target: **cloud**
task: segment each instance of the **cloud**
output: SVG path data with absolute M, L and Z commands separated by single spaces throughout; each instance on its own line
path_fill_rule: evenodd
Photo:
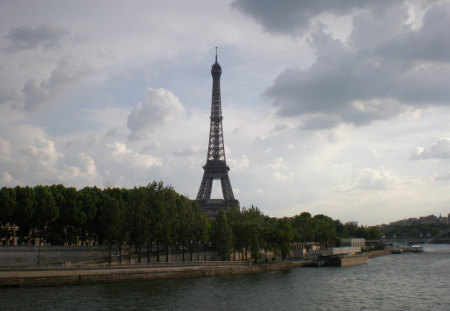
M 370 169 L 366 167 L 360 174 L 357 178 L 353 186 L 353 189 L 376 190 L 383 190 L 387 189 L 391 186 L 397 181 L 396 177 L 391 175 L 387 172 L 382 172 L 375 170 Z
M 174 156 L 177 157 L 189 157 L 193 156 L 197 157 L 203 150 L 195 146 L 193 146 L 179 151 L 175 151 L 170 154 Z
M 146 100 L 143 102 L 139 102 L 133 109 L 130 115 L 128 116 L 127 125 L 132 132 L 129 137 L 131 139 L 139 139 L 158 132 L 162 127 L 170 124 L 183 114 L 185 109 L 177 96 L 176 96 L 171 92 L 162 88 L 154 89 L 148 87 L 146 90 Z
M 380 51 L 386 55 L 401 61 L 408 60 L 446 62 L 450 62 L 450 38 L 446 30 L 450 28 L 450 3 L 440 5 L 436 5 L 428 10 L 423 19 L 423 25 L 420 29 L 416 30 L 409 29 L 393 40 L 380 47 Z
M 249 168 L 250 162 L 247 156 L 245 155 L 246 154 L 242 155 L 240 159 L 228 158 L 228 164 L 233 171 L 245 170 Z
M 330 129 L 334 128 L 340 124 L 341 122 L 340 118 L 336 116 L 332 115 L 316 115 L 304 121 L 302 125 L 300 125 L 300 129 L 305 130 L 315 130 Z
M 11 43 L 4 49 L 10 53 L 22 50 L 28 50 L 41 48 L 45 50 L 59 48 L 63 40 L 69 33 L 69 32 L 57 26 L 45 24 L 40 25 L 35 27 L 24 25 L 18 27 L 10 28 L 7 37 Z
M 20 97 L 18 93 L 14 89 L 12 85 L 9 84 L 5 76 L 4 78 L 3 76 L 1 77 L 3 81 L 0 85 L 0 104 L 9 103 L 7 102 L 19 100 Z
M 356 9 L 378 6 L 379 8 L 388 7 L 391 1 L 349 0 L 345 0 L 323 1 L 319 0 L 313 1 L 303 1 L 281 0 L 277 1 L 267 0 L 236 0 L 230 5 L 237 9 L 250 16 L 255 20 L 262 25 L 265 30 L 271 33 L 279 33 L 295 35 L 302 35 L 309 29 L 314 19 L 319 16 L 327 13 L 339 16 L 348 14 Z
M 100 179 L 100 175 L 97 169 L 94 159 L 90 156 L 83 152 L 78 155 L 78 159 L 80 164 L 79 166 L 70 165 L 66 165 L 60 174 L 59 178 L 62 182 L 77 183 L 85 185 L 98 185 Z
M 162 166 L 162 161 L 150 155 L 146 154 L 141 154 L 133 150 L 128 148 L 124 143 L 119 142 L 115 142 L 111 144 L 107 144 L 107 146 L 111 151 L 111 153 L 114 158 L 116 162 L 123 163 L 127 163 L 127 165 L 131 165 L 146 169 L 147 169 L 153 166 Z
M 18 180 L 14 179 L 7 171 L 3 171 L 2 177 L 0 181 L 2 186 L 8 186 L 13 187 L 19 184 L 21 184 Z
M 449 172 L 445 174 L 439 174 L 441 175 L 435 174 L 432 176 L 432 180 L 450 180 L 450 172 Z
M 59 160 L 63 158 L 62 154 L 57 151 L 55 147 L 55 143 L 51 140 L 43 138 L 36 138 L 33 145 L 29 146 L 26 150 L 26 154 L 31 162 L 33 162 L 38 165 L 38 167 L 44 170 L 51 170 L 55 169 Z
M 0 160 L 2 161 L 6 161 L 10 159 L 11 151 L 11 144 L 6 140 L 1 137 L 0 138 Z
M 270 164 L 266 166 L 268 168 L 272 170 L 272 176 L 277 180 L 283 181 L 286 180 L 290 179 L 294 176 L 293 172 L 289 170 L 286 160 L 282 157 L 275 157 Z
M 435 159 L 450 159 L 450 137 L 441 137 L 438 141 L 434 143 L 426 149 L 422 147 L 417 147 L 416 153 L 415 153 L 410 157 L 412 160 Z
M 64 153 L 58 149 L 58 143 L 47 135 L 43 129 L 35 126 L 24 125 L 20 124 L 9 124 L 11 130 L 5 133 L 5 139 L 0 137 L 0 173 L 5 172 L 0 178 L 10 186 L 24 183 L 28 185 L 62 183 L 70 185 L 83 186 L 87 184 L 92 185 L 96 184 L 100 185 L 101 180 L 92 157 L 83 152 L 77 152 L 76 148 L 69 147 L 73 149 Z
M 306 124 L 307 128 L 320 129 L 326 126 L 332 127 L 342 123 L 352 124 L 357 126 L 366 125 L 378 120 L 385 120 L 396 116 L 409 110 L 437 105 L 449 106 L 450 90 L 446 83 L 450 78 L 450 62 L 442 64 L 447 59 L 429 51 L 436 46 L 444 48 L 443 54 L 450 55 L 450 44 L 445 43 L 448 39 L 441 39 L 442 30 L 437 31 L 437 36 L 429 37 L 429 33 L 433 33 L 433 29 L 446 25 L 445 29 L 450 28 L 450 23 L 447 17 L 450 13 L 450 5 L 443 5 L 428 12 L 423 21 L 422 27 L 415 31 L 404 25 L 407 15 L 407 5 L 396 5 L 394 13 L 390 10 L 381 11 L 363 11 L 353 17 L 353 32 L 346 42 L 334 38 L 322 27 L 312 33 L 309 43 L 316 53 L 316 61 L 309 68 L 287 68 L 275 79 L 273 85 L 266 89 L 265 96 L 273 102 L 278 114 L 283 117 L 296 117 L 320 114 L 320 118 L 312 119 Z M 405 51 L 414 47 L 405 43 L 400 49 L 401 42 L 411 41 L 428 49 L 423 48 L 413 56 L 402 59 Z M 409 41 L 403 38 L 414 36 Z M 437 14 L 438 10 L 446 12 Z
M 75 87 L 78 82 L 92 72 L 91 67 L 85 63 L 78 66 L 72 57 L 64 56 L 58 63 L 55 69 L 51 73 L 49 78 L 41 81 L 35 79 L 31 79 L 27 81 L 22 90 L 24 97 L 24 110 L 34 110 L 49 102 L 53 102 L 59 96 Z
M 106 134 L 106 136 L 112 137 L 119 136 L 119 133 L 117 128 L 113 128 L 113 129 L 108 130 Z
M 410 185 L 419 182 L 413 178 L 407 177 L 401 177 L 394 175 L 388 171 L 375 170 L 369 168 L 365 168 L 360 171 L 358 176 L 349 184 L 342 186 L 337 189 L 339 191 L 344 191 L 364 190 L 375 191 L 393 189 L 397 187 L 405 185 Z

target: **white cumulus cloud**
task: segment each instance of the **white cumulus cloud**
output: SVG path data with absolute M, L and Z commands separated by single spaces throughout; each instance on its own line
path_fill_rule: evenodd
M 111 144 L 107 144 L 107 147 L 110 149 L 115 160 L 120 163 L 124 162 L 130 165 L 141 167 L 147 169 L 153 166 L 158 166 L 162 165 L 162 161 L 148 154 L 141 154 L 127 147 L 126 144 L 119 142 L 115 142 Z
M 427 148 L 417 147 L 416 152 L 410 158 L 414 160 L 431 159 L 446 159 L 450 158 L 450 137 L 442 137 L 436 142 Z
M 132 132 L 129 138 L 132 139 L 139 139 L 158 132 L 163 127 L 172 123 L 184 113 L 185 109 L 179 98 L 170 91 L 162 88 L 154 89 L 148 87 L 146 90 L 146 100 L 137 104 L 133 109 L 130 115 L 128 116 L 127 125 Z

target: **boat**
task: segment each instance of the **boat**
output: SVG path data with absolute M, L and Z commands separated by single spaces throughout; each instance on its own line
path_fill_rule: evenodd
M 424 251 L 423 249 L 423 245 L 419 244 L 413 244 L 411 245 L 410 245 L 408 250 L 409 252 L 420 253 Z
M 393 248 L 391 252 L 393 254 L 401 254 L 405 251 L 401 248 Z

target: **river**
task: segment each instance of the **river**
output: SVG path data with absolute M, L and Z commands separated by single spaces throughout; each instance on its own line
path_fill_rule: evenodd
M 426 245 L 424 253 L 410 253 L 391 255 L 369 259 L 366 265 L 341 268 L 297 268 L 287 271 L 275 271 L 267 273 L 187 279 L 145 281 L 76 286 L 21 288 L 0 288 L 0 310 L 446 310 L 450 310 L 450 245 Z

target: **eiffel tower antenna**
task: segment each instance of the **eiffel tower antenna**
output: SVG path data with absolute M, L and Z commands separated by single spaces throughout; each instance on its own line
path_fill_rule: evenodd
M 226 163 L 225 151 L 223 133 L 220 83 L 220 78 L 222 73 L 222 69 L 217 61 L 217 46 L 216 51 L 215 62 L 212 66 L 211 73 L 213 79 L 209 139 L 206 163 L 203 167 L 204 171 L 203 176 L 196 200 L 199 205 L 201 211 L 214 219 L 221 209 L 228 209 L 239 208 L 239 201 L 235 199 L 228 174 L 229 168 Z M 211 191 L 214 180 L 220 180 L 222 189 L 223 199 L 211 199 Z

